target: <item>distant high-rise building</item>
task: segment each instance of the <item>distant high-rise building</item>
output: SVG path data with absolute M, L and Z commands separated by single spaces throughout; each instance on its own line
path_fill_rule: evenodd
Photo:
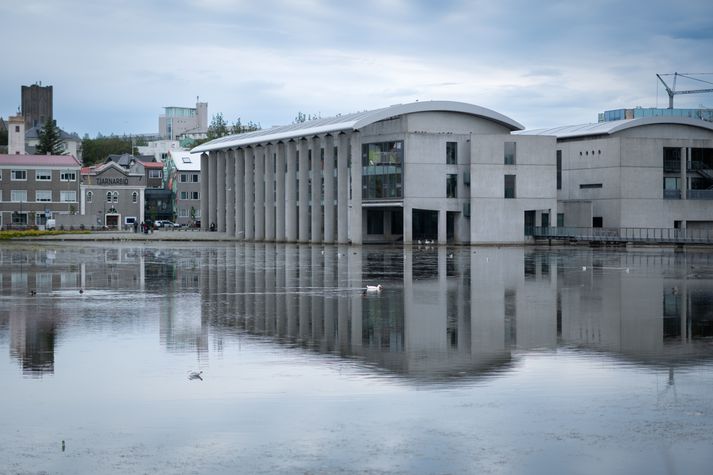
M 165 114 L 159 116 L 159 134 L 162 139 L 167 140 L 175 140 L 183 136 L 190 136 L 196 138 L 204 138 L 207 133 L 208 125 L 207 110 L 208 104 L 204 102 L 197 102 L 195 108 L 181 107 L 165 107 Z
M 21 86 L 21 114 L 24 118 L 25 122 L 25 128 L 28 130 L 36 126 L 43 126 L 47 120 L 53 118 L 53 86 L 42 86 L 40 83 L 29 86 Z

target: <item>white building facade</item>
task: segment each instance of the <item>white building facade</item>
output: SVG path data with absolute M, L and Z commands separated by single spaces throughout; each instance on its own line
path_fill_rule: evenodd
M 527 241 L 526 227 L 550 223 L 549 216 L 556 208 L 554 137 L 513 136 L 511 132 L 523 129 L 519 123 L 497 112 L 474 105 L 447 101 L 432 101 L 407 104 L 220 138 L 197 147 L 192 152 L 201 154 L 201 228 L 212 229 L 246 240 L 327 243 L 405 242 L 432 241 L 436 243 L 521 243 Z
M 557 136 L 555 156 L 557 163 L 558 226 L 575 227 L 691 229 L 713 231 L 713 123 L 695 119 L 672 117 L 651 117 L 520 132 L 521 136 Z

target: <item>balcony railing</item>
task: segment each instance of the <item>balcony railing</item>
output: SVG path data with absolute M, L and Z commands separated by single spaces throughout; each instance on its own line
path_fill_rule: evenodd
M 535 227 L 533 234 L 534 238 L 602 242 L 640 242 L 686 244 L 713 244 L 713 230 L 699 230 L 668 228 L 598 228 L 576 227 Z
M 681 199 L 681 191 L 679 190 L 663 190 L 663 195 L 664 199 Z
M 707 190 L 687 190 L 687 198 L 693 200 L 713 200 L 713 190 L 705 189 Z

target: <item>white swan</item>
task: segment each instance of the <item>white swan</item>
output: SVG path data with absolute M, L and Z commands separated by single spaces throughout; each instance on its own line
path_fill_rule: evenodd
M 367 285 L 366 287 L 366 291 L 369 292 L 381 292 L 381 291 L 383 288 L 384 287 L 380 284 L 376 285 Z

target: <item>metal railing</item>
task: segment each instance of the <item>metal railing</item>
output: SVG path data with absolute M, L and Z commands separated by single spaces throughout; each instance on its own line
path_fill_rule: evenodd
M 687 190 L 687 198 L 694 200 L 713 200 L 713 190 L 707 189 L 702 190 Z
M 664 199 L 681 199 L 681 190 L 669 189 L 664 189 L 663 191 L 663 195 Z
M 532 234 L 535 238 L 600 242 L 618 242 L 622 243 L 629 242 L 666 243 L 683 244 L 713 244 L 713 230 L 699 230 L 668 228 L 604 228 L 570 227 L 534 227 Z

